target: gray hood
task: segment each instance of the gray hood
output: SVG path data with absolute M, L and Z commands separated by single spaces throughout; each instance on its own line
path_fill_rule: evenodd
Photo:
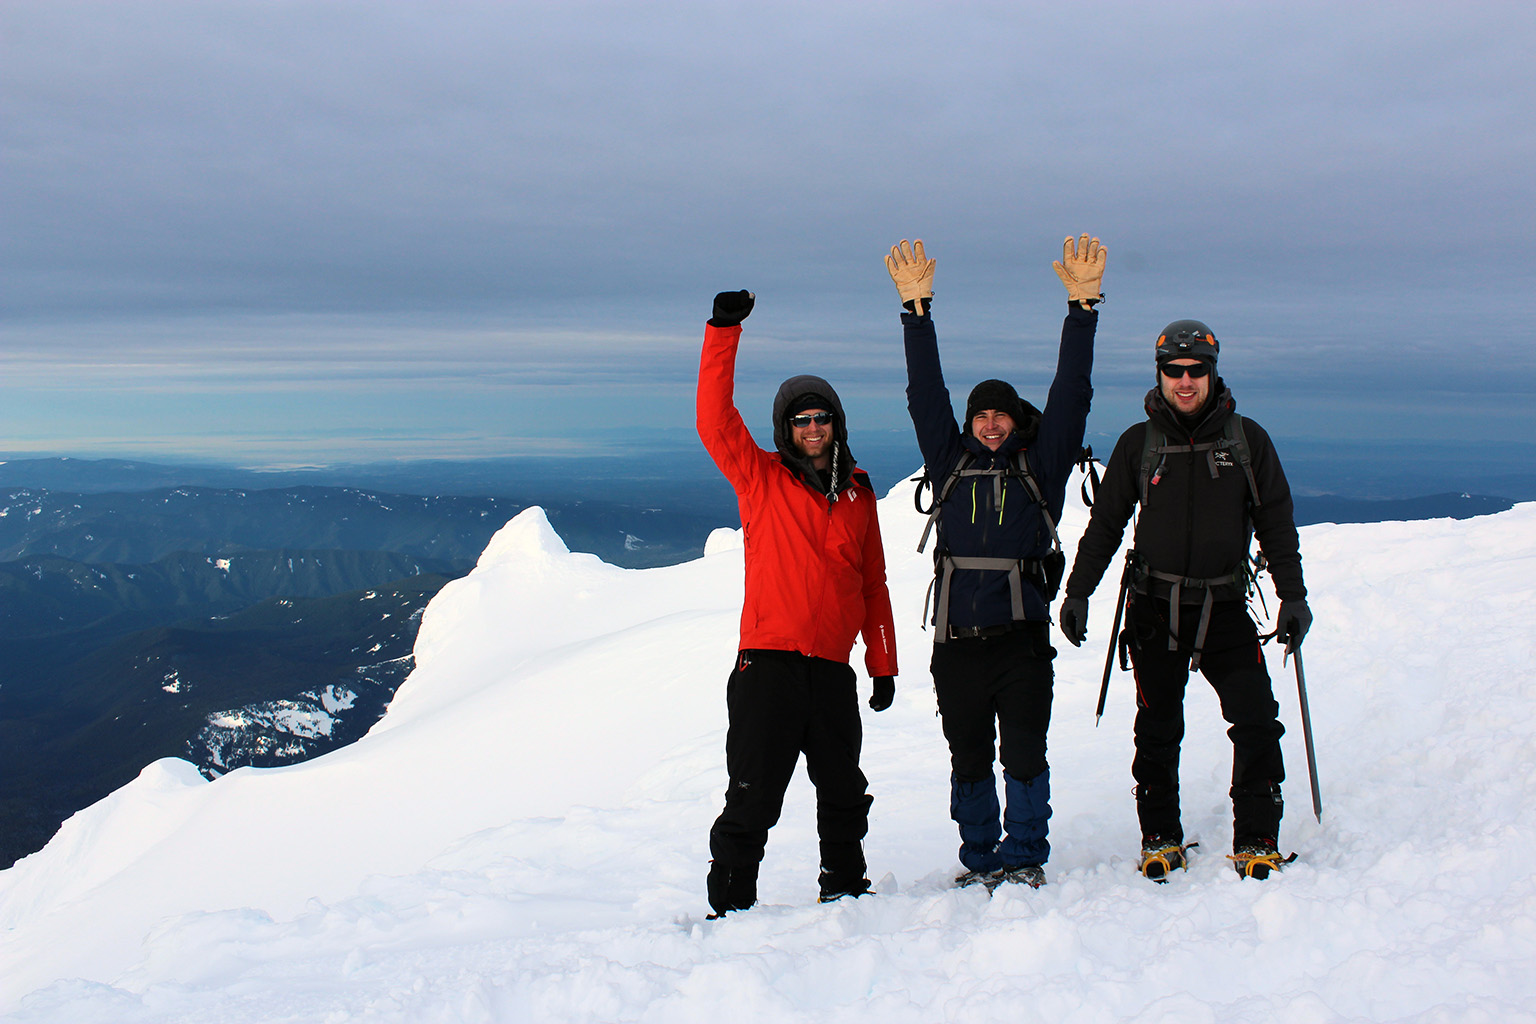
M 842 490 L 850 478 L 855 462 L 847 445 L 847 425 L 843 406 L 835 390 L 825 379 L 814 375 L 800 375 L 788 379 L 780 385 L 773 403 L 773 435 L 775 446 L 785 464 L 816 489 L 831 496 Z M 829 482 L 794 448 L 786 421 L 786 412 L 795 401 L 806 395 L 815 395 L 825 399 L 835 418 L 833 425 L 834 448 L 833 461 L 836 479 Z

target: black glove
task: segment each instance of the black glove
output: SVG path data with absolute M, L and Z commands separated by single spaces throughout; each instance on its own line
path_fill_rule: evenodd
M 1088 599 L 1067 597 L 1060 602 L 1059 625 L 1066 639 L 1076 647 L 1080 647 L 1086 638 L 1086 626 L 1088 615 Z
M 871 709 L 877 712 L 883 711 L 889 708 L 893 702 L 895 690 L 894 676 L 874 676 L 872 694 L 868 702 Z
M 1294 653 L 1300 646 L 1313 621 L 1313 616 L 1305 600 L 1299 599 L 1290 601 L 1282 600 L 1277 615 L 1277 637 L 1285 643 L 1285 653 Z
M 718 293 L 714 300 L 713 311 L 709 324 L 716 327 L 728 327 L 740 325 L 751 313 L 756 298 L 751 292 L 744 290 L 735 291 Z

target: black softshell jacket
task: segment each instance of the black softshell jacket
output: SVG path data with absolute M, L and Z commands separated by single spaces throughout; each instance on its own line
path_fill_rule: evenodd
M 1189 578 L 1212 579 L 1229 575 L 1244 565 L 1251 536 L 1257 537 L 1282 601 L 1306 597 L 1291 492 L 1271 439 L 1259 424 L 1245 417 L 1241 420 L 1261 503 L 1254 509 L 1246 476 L 1235 458 L 1220 460 L 1214 479 L 1206 452 L 1170 453 L 1137 518 L 1133 546 L 1148 568 Z M 1148 394 L 1145 403 L 1149 421 L 1134 425 L 1122 433 L 1110 458 L 1065 589 L 1067 597 L 1085 598 L 1092 594 L 1120 544 L 1126 524 L 1140 499 L 1142 454 L 1149 422 L 1158 424 L 1171 446 L 1221 440 L 1227 418 L 1235 415 L 1235 401 L 1221 378 L 1215 379 L 1210 410 L 1193 429 L 1182 423 L 1155 387 Z M 1215 588 L 1216 599 L 1243 599 L 1241 586 Z M 1166 597 L 1170 584 L 1152 581 L 1137 588 Z M 1197 604 L 1205 599 L 1203 589 L 1185 588 L 1181 600 Z

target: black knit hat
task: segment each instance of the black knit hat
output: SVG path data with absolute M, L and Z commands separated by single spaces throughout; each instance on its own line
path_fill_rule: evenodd
M 971 424 L 977 414 L 985 410 L 991 409 L 1008 414 L 1013 420 L 1016 427 L 1023 427 L 1027 419 L 1022 402 L 1013 386 L 1005 381 L 989 378 L 974 387 L 967 400 L 965 432 L 969 433 Z
M 821 409 L 836 413 L 836 408 L 833 403 L 821 395 L 814 393 L 807 393 L 797 397 L 788 405 L 784 414 L 786 419 L 809 409 Z

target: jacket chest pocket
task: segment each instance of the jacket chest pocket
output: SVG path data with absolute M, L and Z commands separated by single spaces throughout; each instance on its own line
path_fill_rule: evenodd
M 861 562 L 864 536 L 867 525 L 867 511 L 843 505 L 847 500 L 847 493 L 830 512 L 824 548 L 849 565 L 857 565 Z

